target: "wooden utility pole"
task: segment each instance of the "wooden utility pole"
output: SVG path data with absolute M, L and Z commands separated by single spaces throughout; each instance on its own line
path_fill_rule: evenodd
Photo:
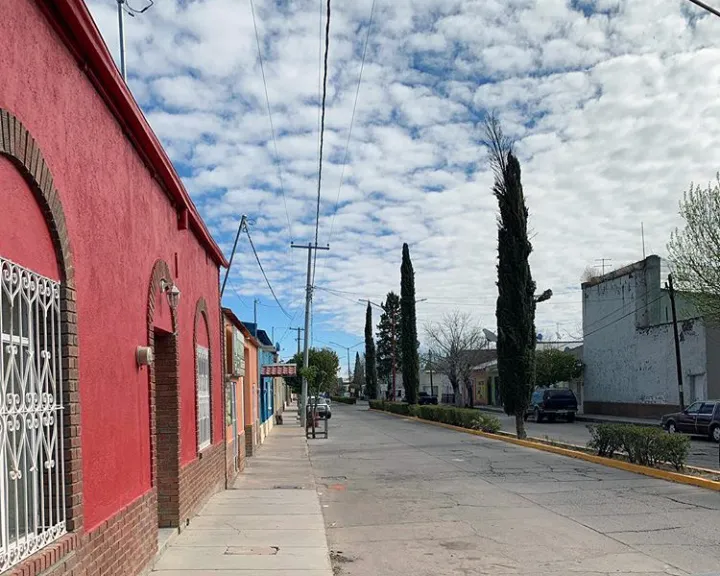
M 680 409 L 684 411 L 684 396 L 682 376 L 682 368 L 679 336 L 677 324 L 677 319 L 675 293 L 673 283 L 672 274 L 668 274 L 668 288 L 671 305 L 674 338 L 676 361 L 678 388 Z

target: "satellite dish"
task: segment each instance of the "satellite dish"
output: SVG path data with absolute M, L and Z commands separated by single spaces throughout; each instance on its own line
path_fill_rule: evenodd
M 483 333 L 486 339 L 490 342 L 497 342 L 497 335 L 493 332 L 489 330 L 485 329 L 483 329 Z

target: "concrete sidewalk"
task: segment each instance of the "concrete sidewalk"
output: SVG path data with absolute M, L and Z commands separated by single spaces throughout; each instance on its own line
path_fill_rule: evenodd
M 307 445 L 301 428 L 292 423 L 293 418 L 286 418 L 286 425 L 276 427 L 256 455 L 248 459 L 248 464 L 233 488 L 215 495 L 201 512 L 167 549 L 157 562 L 152 573 L 158 576 L 185 576 L 213 574 L 220 576 L 245 576 L 261 574 L 265 576 L 333 576 L 322 513 L 308 456 Z

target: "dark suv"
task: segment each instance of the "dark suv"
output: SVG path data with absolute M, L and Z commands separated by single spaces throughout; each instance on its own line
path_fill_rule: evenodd
M 698 435 L 705 435 L 717 442 L 720 442 L 720 400 L 707 400 L 695 402 L 684 410 L 680 412 L 664 415 L 661 420 L 661 426 L 670 433 L 681 432 Z
M 563 417 L 569 422 L 574 422 L 576 413 L 578 408 L 576 396 L 570 389 L 564 388 L 554 388 L 552 389 L 539 389 L 532 393 L 530 404 L 525 415 L 526 420 L 531 413 L 535 421 L 540 422 L 547 417 L 550 420 L 554 420 L 557 415 Z

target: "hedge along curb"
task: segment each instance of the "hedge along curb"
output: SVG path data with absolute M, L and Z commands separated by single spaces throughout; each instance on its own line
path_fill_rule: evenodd
M 513 444 L 582 460 L 601 465 L 677 483 L 695 486 L 715 491 L 720 492 L 720 481 L 714 481 L 709 479 L 653 468 L 618 460 L 603 457 L 579 451 L 530 440 L 519 439 L 511 435 L 491 433 L 464 428 L 444 423 L 421 419 L 417 417 L 404 415 L 373 409 L 368 409 L 374 412 L 416 421 L 495 440 L 507 442 Z

